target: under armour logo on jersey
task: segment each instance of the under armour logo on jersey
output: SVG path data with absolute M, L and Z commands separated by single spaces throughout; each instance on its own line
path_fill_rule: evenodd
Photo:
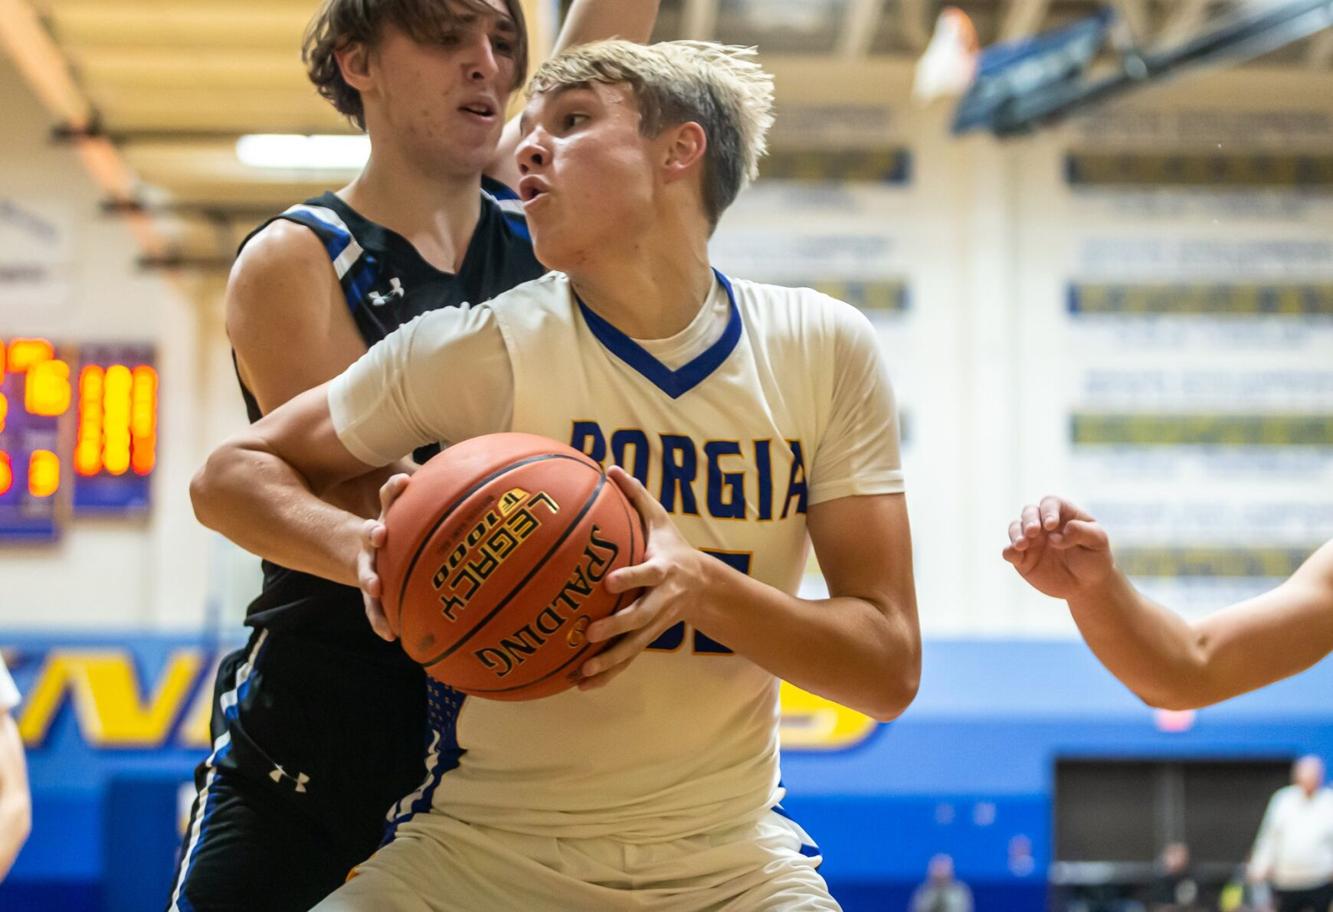
M 270 772 L 269 777 L 276 783 L 280 782 L 285 778 L 293 783 L 297 793 L 304 793 L 307 791 L 305 786 L 310 781 L 307 775 L 300 772 L 294 777 L 287 773 L 284 768 L 280 765 L 275 764 L 274 770 Z
M 398 277 L 392 277 L 390 280 L 390 291 L 386 294 L 374 291 L 370 292 L 368 296 L 371 303 L 375 306 L 382 306 L 390 302 L 392 299 L 405 297 L 405 291 Z

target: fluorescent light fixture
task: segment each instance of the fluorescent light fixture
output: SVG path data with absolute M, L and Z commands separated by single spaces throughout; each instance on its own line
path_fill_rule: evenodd
M 259 168 L 356 170 L 364 166 L 369 154 L 369 138 L 364 135 L 251 134 L 242 136 L 236 142 L 236 157 L 246 165 Z

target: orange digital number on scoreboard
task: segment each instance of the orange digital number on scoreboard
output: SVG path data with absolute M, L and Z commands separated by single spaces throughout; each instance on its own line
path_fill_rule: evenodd
M 75 476 L 93 485 L 89 508 L 105 510 L 146 506 L 147 490 L 139 480 L 153 473 L 157 454 L 159 376 L 152 364 L 152 346 L 117 344 L 58 347 L 49 340 L 35 337 L 0 340 L 0 464 L 0 498 L 17 491 L 34 500 L 49 499 L 61 489 L 62 474 L 72 468 Z M 73 440 L 73 451 L 67 459 L 54 445 L 58 440 Z M 82 480 L 75 494 L 76 508 L 83 497 Z M 73 420 L 72 434 L 60 430 Z

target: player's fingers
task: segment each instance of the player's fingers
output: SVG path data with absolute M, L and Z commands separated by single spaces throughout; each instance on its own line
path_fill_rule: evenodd
M 390 641 L 397 639 L 384 614 L 379 598 L 381 594 L 381 581 L 374 571 L 370 553 L 363 550 L 357 557 L 358 582 L 362 591 L 365 614 L 374 632 L 383 639 Z
M 392 642 L 397 638 L 387 620 L 380 602 L 363 594 L 366 615 L 374 632 L 384 640 Z
M 401 473 L 390 476 L 380 487 L 379 496 L 381 507 L 381 515 L 386 512 L 395 500 L 399 497 L 409 481 L 411 476 Z
M 1063 534 L 1059 536 L 1059 542 L 1053 538 L 1052 543 L 1062 550 L 1074 547 L 1080 547 L 1096 551 L 1106 551 L 1109 547 L 1109 538 L 1104 528 L 1099 523 L 1081 520 L 1074 520 L 1066 523 Z
M 1061 524 L 1066 503 L 1061 497 L 1051 495 L 1042 498 L 1038 507 L 1039 516 L 1042 527 L 1048 531 L 1058 531 Z
M 1010 546 L 1019 548 L 1026 547 L 1026 540 L 1023 534 L 1021 523 L 1016 520 L 1009 524 L 1008 531 L 1010 542 Z
M 1022 560 L 1022 554 L 1014 545 L 1010 545 L 1002 550 L 1002 558 L 1018 568 Z
M 382 547 L 386 536 L 386 528 L 382 522 L 374 519 L 368 519 L 363 522 L 360 535 L 363 547 L 373 549 Z
M 665 627 L 665 623 L 655 623 L 634 631 L 612 644 L 582 665 L 581 672 L 585 678 L 592 678 L 629 662 L 646 649 L 648 645 L 657 638 Z
M 1036 505 L 1029 504 L 1023 508 L 1020 519 L 1024 535 L 1029 538 L 1036 538 L 1042 529 L 1042 524 L 1039 515 L 1038 509 Z
M 1089 521 L 1095 521 L 1093 517 L 1084 510 L 1070 500 L 1059 497 L 1052 497 L 1058 502 L 1060 519 L 1062 525 L 1074 520 Z
M 652 621 L 657 609 L 647 595 L 634 601 L 628 606 L 613 614 L 594 622 L 588 627 L 586 634 L 589 641 L 602 642 L 641 628 Z
M 381 594 L 380 588 L 381 584 L 380 579 L 375 570 L 372 553 L 363 549 L 357 556 L 357 569 L 358 585 L 364 593 L 373 598 L 378 598 Z
M 595 690 L 606 686 L 628 668 L 630 663 L 626 662 L 616 666 L 590 678 L 581 679 L 577 687 L 582 691 Z
M 608 591 L 617 594 L 639 588 L 650 588 L 661 584 L 666 579 L 666 567 L 660 560 L 651 559 L 646 562 L 614 571 L 606 577 L 605 584 Z
M 652 497 L 641 482 L 618 466 L 612 465 L 608 471 L 608 475 L 622 490 L 643 518 L 650 523 L 655 523 L 666 517 L 665 510 L 657 500 Z

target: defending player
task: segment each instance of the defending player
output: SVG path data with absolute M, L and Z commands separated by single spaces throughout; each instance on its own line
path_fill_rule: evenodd
M 371 160 L 352 184 L 293 207 L 246 238 L 231 276 L 226 301 L 227 327 L 250 421 L 337 374 L 389 332 L 426 310 L 487 298 L 541 274 L 520 214 L 499 201 L 518 178 L 513 159 L 518 124 L 503 125 L 508 98 L 526 77 L 526 37 L 519 0 L 325 0 L 307 32 L 303 55 L 316 88 L 370 137 Z M 359 591 L 266 561 L 263 592 L 249 608 L 250 643 L 222 661 L 216 684 L 212 730 L 214 750 L 195 775 L 198 790 L 169 902 L 172 910 L 305 910 L 344 881 L 347 871 L 373 851 L 383 836 L 386 811 L 420 781 L 426 695 L 420 669 L 366 631 Z M 575 0 L 560 39 L 566 44 L 616 34 L 646 39 L 658 0 Z M 375 516 L 377 479 L 367 478 L 327 495 L 354 513 Z
M 412 910 L 837 909 L 814 867 L 819 852 L 781 810 L 777 730 L 779 677 L 884 720 L 898 715 L 915 696 L 920 649 L 893 401 L 871 326 L 854 308 L 814 292 L 729 279 L 709 268 L 707 241 L 721 214 L 754 173 L 771 119 L 771 79 L 740 50 L 688 41 L 644 46 L 606 42 L 571 51 L 545 64 L 534 79 L 519 151 L 520 191 L 539 258 L 555 272 L 482 305 L 427 314 L 392 335 L 330 384 L 297 397 L 215 452 L 191 486 L 199 519 L 250 549 L 290 566 L 379 592 L 362 540 L 380 541 L 384 530 L 315 496 L 423 444 L 512 429 L 545 434 L 628 469 L 611 471 L 647 520 L 647 560 L 607 577 L 612 591 L 651 587 L 633 606 L 588 628 L 590 639 L 621 639 L 582 667 L 582 688 L 528 704 L 476 700 L 433 686 L 431 776 L 401 806 L 393 839 L 320 909 Z M 809 534 L 832 596 L 812 601 L 795 597 Z
M 1060 497 L 1045 497 L 1039 505 L 1028 505 L 1009 529 L 1010 544 L 1002 554 L 1034 588 L 1050 596 L 1065 599 L 1085 640 L 1105 667 L 1149 705 L 1169 709 L 1197 708 L 1230 698 L 1300 672 L 1333 651 L 1333 541 L 1323 544 L 1289 579 L 1275 589 L 1190 623 L 1140 594 L 1116 566 L 1105 529 L 1090 515 Z

